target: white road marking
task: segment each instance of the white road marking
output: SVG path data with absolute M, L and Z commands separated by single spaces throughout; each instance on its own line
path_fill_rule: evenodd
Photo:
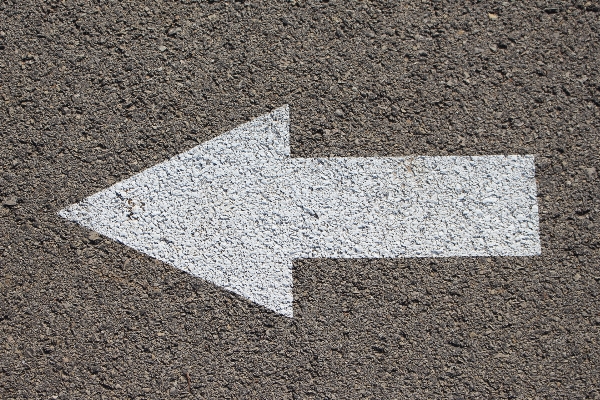
M 60 215 L 144 253 L 243 296 L 254 302 L 289 317 L 293 317 L 292 260 L 299 258 L 369 258 L 479 256 L 529 256 L 541 254 L 533 156 L 330 158 L 289 158 L 289 109 L 284 106 L 140 173 L 61 211 Z

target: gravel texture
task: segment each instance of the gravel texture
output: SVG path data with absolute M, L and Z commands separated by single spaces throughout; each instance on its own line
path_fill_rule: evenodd
M 446 1 L 398 2 L 240 2 L 142 1 L 117 2 L 6 0 L 0 6 L 0 398 L 66 398 L 600 398 L 600 342 L 599 202 L 600 196 L 600 4 L 596 1 L 465 2 L 459 6 Z M 289 319 L 59 217 L 58 211 L 142 170 L 165 160 L 286 103 L 292 112 L 290 144 L 292 157 L 321 157 L 535 155 L 541 256 L 527 257 L 430 258 L 379 260 L 304 259 L 293 262 L 294 319 Z

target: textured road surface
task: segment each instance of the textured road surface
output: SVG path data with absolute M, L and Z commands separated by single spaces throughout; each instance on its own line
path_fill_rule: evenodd
M 64 398 L 339 398 L 474 398 L 600 398 L 600 56 L 600 4 L 596 1 L 465 2 L 459 6 L 448 1 L 396 2 L 291 1 L 286 3 L 159 1 L 46 1 L 6 0 L 0 3 L 0 395 L 1 399 Z M 283 317 L 58 217 L 58 210 L 283 104 L 292 107 L 291 147 L 294 157 L 531 154 L 536 157 L 542 255 L 534 257 L 362 260 L 305 259 L 294 262 L 294 319 Z

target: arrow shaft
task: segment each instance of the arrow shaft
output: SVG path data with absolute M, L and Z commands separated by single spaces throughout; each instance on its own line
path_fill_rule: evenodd
M 533 156 L 485 156 L 478 157 L 359 158 L 293 159 L 291 163 L 293 168 L 290 192 L 299 213 L 296 221 L 290 225 L 297 244 L 293 258 L 326 257 L 331 258 L 382 257 L 516 255 L 521 256 L 539 254 L 538 221 Z

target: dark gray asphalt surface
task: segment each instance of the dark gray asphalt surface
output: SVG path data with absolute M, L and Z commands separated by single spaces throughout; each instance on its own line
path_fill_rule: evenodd
M 459 5 L 446 1 L 392 2 L 293 1 L 277 4 L 174 1 L 45 1 L 5 0 L 0 3 L 0 259 L 0 399 L 97 398 L 373 398 L 466 399 L 491 398 L 600 398 L 600 72 L 600 4 L 596 1 L 467 2 Z M 295 156 L 323 156 L 536 154 L 542 252 L 540 257 L 371 260 L 297 260 L 294 273 L 295 319 L 287 319 L 57 217 L 57 210 L 285 103 L 292 111 L 292 151 Z

